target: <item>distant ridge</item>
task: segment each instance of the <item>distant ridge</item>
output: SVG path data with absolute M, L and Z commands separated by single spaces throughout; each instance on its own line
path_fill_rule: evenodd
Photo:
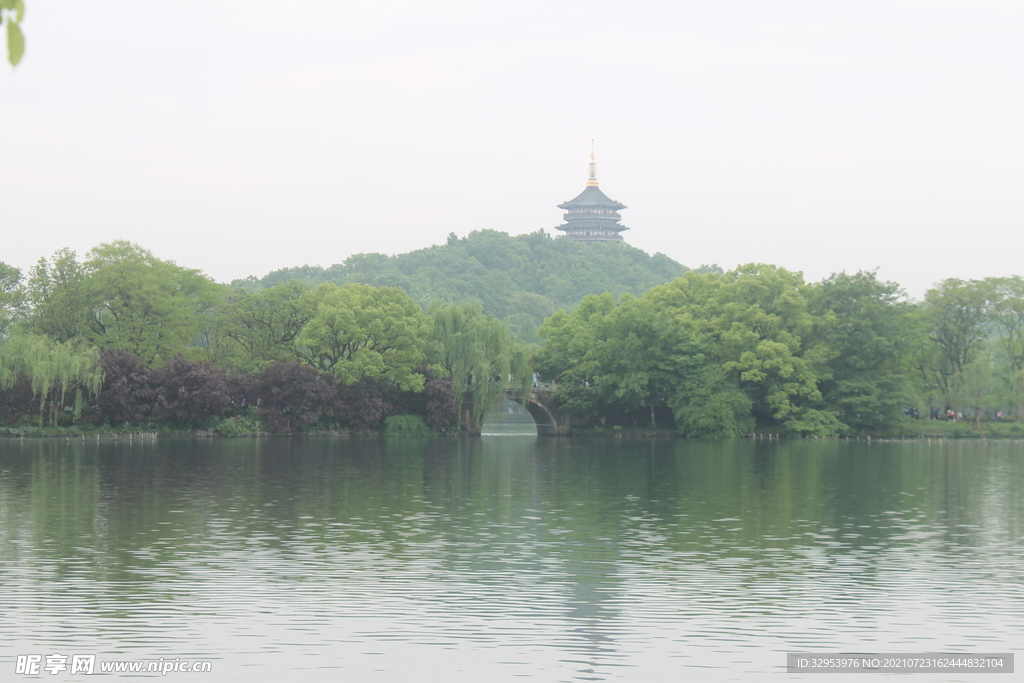
M 338 284 L 354 283 L 400 287 L 424 307 L 437 298 L 448 303 L 478 299 L 486 312 L 503 319 L 522 341 L 540 344 L 537 330 L 545 318 L 560 309 L 573 310 L 585 295 L 609 292 L 617 297 L 627 293 L 637 296 L 655 286 L 675 279 L 689 269 L 661 253 L 652 255 L 624 243 L 582 243 L 564 238 L 555 238 L 543 230 L 516 236 L 493 230 L 479 230 L 461 239 L 451 232 L 446 243 L 393 256 L 376 253 L 357 254 L 327 268 L 306 266 L 278 269 L 261 278 L 253 276 L 232 282 L 232 286 L 248 289 L 271 286 L 289 280 L 299 280 L 312 286 L 328 282 Z

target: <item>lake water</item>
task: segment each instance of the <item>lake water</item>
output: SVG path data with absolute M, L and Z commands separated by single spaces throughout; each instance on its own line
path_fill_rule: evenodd
M 786 652 L 1020 652 L 1024 627 L 1024 443 L 886 443 L 577 439 L 485 435 L 475 439 L 156 439 L 125 441 L 1 440 L 0 456 L 0 680 L 89 680 L 66 671 L 34 677 L 15 674 L 17 655 L 95 654 L 98 660 L 210 660 L 211 674 L 169 673 L 167 679 L 218 681 L 565 681 L 773 681 L 816 677 L 785 673 Z M 917 681 L 1010 681 L 1014 674 L 924 674 Z M 880 679 L 884 674 L 861 674 L 857 681 Z

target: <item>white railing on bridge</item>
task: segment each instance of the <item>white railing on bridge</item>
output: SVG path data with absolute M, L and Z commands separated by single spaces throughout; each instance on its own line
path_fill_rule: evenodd
M 530 389 L 531 393 L 546 394 L 550 394 L 555 392 L 558 385 L 552 382 L 535 382 Z M 506 390 L 506 394 L 510 396 L 520 396 L 522 392 L 517 388 L 510 388 Z

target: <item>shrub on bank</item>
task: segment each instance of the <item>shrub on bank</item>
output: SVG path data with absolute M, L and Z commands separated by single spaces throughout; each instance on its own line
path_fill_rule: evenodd
M 390 437 L 421 437 L 432 436 L 434 432 L 430 428 L 422 416 L 418 415 L 405 414 L 392 416 L 385 419 L 384 424 L 383 435 Z
M 228 437 L 251 436 L 259 434 L 263 431 L 263 427 L 262 423 L 255 414 L 255 411 L 251 409 L 245 414 L 222 419 L 215 421 L 212 427 L 213 431 L 222 436 Z

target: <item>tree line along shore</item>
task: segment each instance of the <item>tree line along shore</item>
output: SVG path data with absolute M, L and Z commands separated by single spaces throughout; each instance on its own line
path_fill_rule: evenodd
M 0 262 L 0 429 L 8 434 L 120 432 L 201 432 L 222 435 L 320 433 L 419 435 L 458 433 L 465 421 L 459 406 L 471 406 L 469 422 L 478 427 L 488 409 L 512 388 L 526 395 L 535 375 L 558 384 L 549 401 L 581 430 L 596 433 L 668 433 L 695 438 L 777 434 L 808 437 L 919 434 L 1024 436 L 1019 417 L 1024 399 L 1024 279 L 1017 276 L 941 281 L 918 302 L 908 300 L 897 283 L 880 281 L 874 272 L 840 273 L 810 284 L 797 271 L 753 263 L 727 272 L 710 265 L 692 271 L 660 254 L 652 256 L 627 245 L 581 244 L 540 233 L 516 236 L 481 230 L 434 247 L 396 256 L 362 253 L 330 268 L 298 267 L 223 285 L 124 240 L 100 245 L 81 257 L 67 249 L 40 260 L 27 274 Z

